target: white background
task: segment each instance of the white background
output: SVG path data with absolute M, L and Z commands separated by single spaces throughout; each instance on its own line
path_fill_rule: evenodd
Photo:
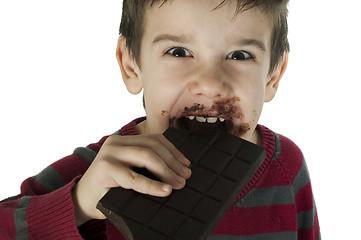
M 129 94 L 123 84 L 115 56 L 115 51 L 121 14 L 121 1 L 111 0 L 104 1 L 86 0 L 14 0 L 8 1 L 0 0 L 0 199 L 17 194 L 21 183 L 25 178 L 36 174 L 53 162 L 71 153 L 77 147 L 98 141 L 102 136 L 113 132 L 136 117 L 144 115 L 141 97 Z M 360 210 L 360 174 L 358 162 L 361 160 L 359 142 L 361 114 L 359 109 L 360 99 L 360 49 L 361 35 L 358 30 L 361 19 L 356 3 L 320 0 L 291 0 L 289 20 L 291 50 L 288 69 L 281 83 L 278 94 L 272 102 L 265 105 L 260 123 L 292 139 L 303 151 L 308 164 L 319 216 L 323 239 L 354 239 L 358 235 Z

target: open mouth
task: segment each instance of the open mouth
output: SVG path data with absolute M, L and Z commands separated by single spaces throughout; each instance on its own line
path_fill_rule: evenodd
M 183 111 L 179 113 L 177 117 L 172 117 L 169 121 L 171 127 L 190 130 L 194 130 L 202 128 L 216 128 L 233 134 L 238 132 L 243 131 L 243 129 L 239 129 L 235 126 L 233 121 L 236 119 L 240 119 L 242 115 L 239 106 L 235 103 L 241 100 L 237 97 L 232 98 L 214 102 L 210 108 L 205 107 L 205 105 L 199 103 L 195 103 L 191 106 L 185 107 Z
M 227 132 L 231 132 L 233 128 L 233 122 L 230 120 L 222 118 L 205 116 L 185 116 L 173 121 L 176 121 L 171 125 L 173 125 L 177 128 L 191 130 L 195 130 L 201 128 L 215 128 L 220 129 Z

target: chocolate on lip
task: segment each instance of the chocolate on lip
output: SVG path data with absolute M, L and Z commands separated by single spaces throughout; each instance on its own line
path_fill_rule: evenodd
M 240 101 L 240 97 L 232 97 L 234 98 L 224 99 L 226 100 L 215 101 L 213 105 L 210 108 L 206 108 L 204 104 L 196 103 L 189 107 L 184 107 L 183 113 L 182 111 L 177 118 L 185 117 L 187 116 L 210 117 L 214 117 L 227 119 L 231 120 L 235 118 L 240 118 L 241 116 L 241 112 L 239 108 L 235 103 Z
M 239 119 L 242 115 L 239 107 L 235 103 L 241 100 L 237 97 L 232 98 L 219 101 L 215 101 L 213 105 L 208 109 L 204 104 L 196 103 L 188 107 L 184 107 L 184 110 L 178 114 L 178 116 L 174 117 L 169 120 L 170 126 L 178 128 L 196 129 L 201 127 L 220 128 L 228 132 L 233 132 L 234 123 L 233 122 L 234 119 Z

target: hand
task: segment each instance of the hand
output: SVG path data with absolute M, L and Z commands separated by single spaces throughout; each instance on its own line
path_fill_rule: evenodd
M 73 200 L 75 207 L 75 212 L 78 226 L 91 219 L 105 219 L 105 217 L 96 207 L 97 203 L 106 193 L 110 188 L 119 186 L 128 189 L 133 189 L 141 193 L 162 197 L 168 196 L 171 192 L 172 188 L 177 189 L 183 188 L 185 184 L 185 180 L 190 177 L 191 171 L 188 167 L 190 163 L 162 134 L 155 134 L 152 135 L 120 136 L 116 135 L 108 137 L 93 162 L 73 190 Z M 144 176 L 132 171 L 132 167 L 146 168 L 153 174 L 163 182 L 152 180 Z

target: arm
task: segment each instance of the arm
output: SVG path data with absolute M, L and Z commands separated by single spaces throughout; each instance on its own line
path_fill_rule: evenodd
M 0 204 L 0 235 L 1 239 L 56 239 L 61 238 L 78 239 L 82 239 L 76 224 L 74 207 L 72 197 L 72 190 L 76 183 L 89 166 L 106 137 L 97 143 L 89 145 L 87 148 L 77 148 L 73 154 L 62 159 L 54 163 L 35 176 L 27 179 L 21 184 L 21 193 L 17 196 L 3 200 Z
M 184 186 L 186 178 L 190 177 L 190 171 L 187 167 L 190 163 L 164 136 L 159 135 L 119 136 L 104 137 L 99 143 L 90 145 L 86 148 L 79 148 L 75 150 L 74 154 L 60 160 L 47 168 L 37 176 L 27 179 L 22 185 L 22 190 L 19 196 L 5 201 L 0 206 L 0 215 L 4 217 L 4 224 L 0 225 L 0 236 L 4 238 L 13 239 L 18 236 L 22 239 L 80 239 L 95 236 L 89 236 L 89 229 L 101 229 L 95 233 L 101 238 L 106 238 L 105 225 L 93 220 L 97 219 L 101 220 L 106 218 L 96 209 L 96 205 L 100 199 L 110 188 L 119 186 L 158 196 L 165 196 L 170 194 L 172 187 L 178 189 Z M 133 166 L 148 168 L 152 172 L 162 179 L 164 183 L 149 179 L 132 171 Z M 162 190 L 165 185 L 167 191 Z M 188 170 L 183 173 L 182 169 Z
M 306 163 L 304 160 L 302 166 L 297 175 L 293 183 L 292 188 L 294 193 L 295 199 L 296 208 L 298 216 L 297 218 L 298 228 L 298 238 L 301 240 L 317 240 L 321 239 L 318 218 L 315 203 L 313 196 L 310 179 Z
M 297 234 L 299 240 L 319 240 L 321 239 L 318 219 L 317 212 L 313 195 L 309 173 L 303 154 L 296 144 L 287 138 L 281 135 L 280 136 L 281 153 L 279 160 L 284 170 L 288 173 L 295 204 L 295 209 L 297 216 Z

